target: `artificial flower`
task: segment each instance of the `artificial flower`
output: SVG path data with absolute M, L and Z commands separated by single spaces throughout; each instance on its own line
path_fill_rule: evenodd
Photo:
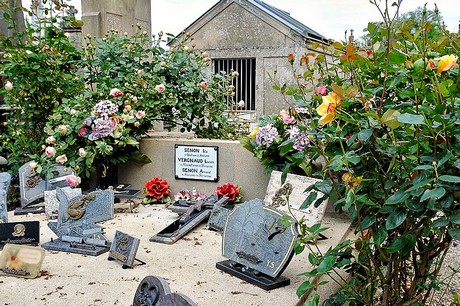
M 143 118 L 145 116 L 145 112 L 143 111 L 137 111 L 137 113 L 135 115 L 136 118 L 139 119 Z
M 59 125 L 57 128 L 58 132 L 62 135 L 63 135 L 67 134 L 69 130 L 68 129 L 67 125 Z
M 79 149 L 78 153 L 80 157 L 86 157 L 87 154 L 84 148 L 79 148 Z
M 438 68 L 437 72 L 439 73 L 447 71 L 457 66 L 457 64 L 456 62 L 458 58 L 454 55 L 452 54 L 450 55 L 445 55 L 439 58 L 438 67 Z
M 208 87 L 208 83 L 206 81 L 202 81 L 200 84 L 201 87 L 203 88 L 207 88 Z
M 335 119 L 336 111 L 335 112 L 336 107 L 341 104 L 340 103 L 341 99 L 340 98 L 335 92 L 332 92 L 325 96 L 322 97 L 323 103 L 316 109 L 317 113 L 321 116 L 318 123 L 320 125 L 324 125 L 330 123 Z
M 55 155 L 56 151 L 54 147 L 49 146 L 45 148 L 45 154 L 49 157 L 53 157 Z
M 288 60 L 290 64 L 291 62 L 291 65 L 294 61 L 294 55 L 291 53 L 288 54 Z
M 295 117 L 291 116 L 286 110 L 281 110 L 280 113 L 282 119 L 285 124 L 292 124 L 296 122 L 296 121 Z
M 36 168 L 38 164 L 35 162 L 31 162 L 30 161 L 29 166 L 31 169 L 35 169 Z
M 240 187 L 230 182 L 228 182 L 222 185 L 221 185 L 216 188 L 216 195 L 220 196 L 225 196 L 229 197 L 229 202 L 239 201 L 240 191 Z
M 259 128 L 256 135 L 256 144 L 259 146 L 263 146 L 268 147 L 279 139 L 279 134 L 277 129 L 271 124 L 269 124 Z
M 322 86 L 316 87 L 315 90 L 315 94 L 323 96 L 326 95 L 327 91 L 327 87 L 323 85 Z
M 155 177 L 145 183 L 144 188 L 145 198 L 143 203 L 149 203 L 160 202 L 164 203 L 169 201 L 169 197 L 170 191 L 169 187 L 166 181 L 159 177 Z
M 56 140 L 54 136 L 50 136 L 46 138 L 45 141 L 46 144 L 53 144 L 57 141 Z
M 190 190 L 182 190 L 180 191 L 174 195 L 174 200 L 177 201 L 181 201 L 179 200 L 185 201 L 189 201 L 191 198 L 191 194 Z
M 240 108 L 244 108 L 245 106 L 245 102 L 242 100 L 241 99 L 238 103 L 238 107 Z

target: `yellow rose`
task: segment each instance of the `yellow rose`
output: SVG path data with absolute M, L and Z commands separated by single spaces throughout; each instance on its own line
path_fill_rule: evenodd
M 335 111 L 336 107 L 340 104 L 341 99 L 340 98 L 336 93 L 332 92 L 327 95 L 322 97 L 323 103 L 316 109 L 317 113 L 322 117 L 319 120 L 319 125 L 324 125 L 332 122 L 335 118 Z
M 437 72 L 439 73 L 447 71 L 457 66 L 457 64 L 456 62 L 458 58 L 454 55 L 446 55 L 439 58 L 439 59 Z

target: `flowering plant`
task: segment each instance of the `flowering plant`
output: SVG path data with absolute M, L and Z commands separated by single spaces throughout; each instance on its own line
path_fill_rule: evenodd
M 383 23 L 368 24 L 367 48 L 355 42 L 347 43 L 336 42 L 331 45 L 313 45 L 321 52 L 304 54 L 299 58 L 288 58 L 295 78 L 294 85 L 276 83 L 274 87 L 282 93 L 294 111 L 300 107 L 308 112 L 291 112 L 300 130 L 308 136 L 310 142 L 302 151 L 313 175 L 323 180 L 311 186 L 312 195 L 307 198 L 302 207 L 322 202 L 326 199 L 335 200 L 336 210 L 348 211 L 356 228 L 356 239 L 347 240 L 325 251 L 321 251 L 309 243 L 324 230 L 319 224 L 309 228 L 302 220 L 298 220 L 301 233 L 295 247 L 296 254 L 308 249 L 308 257 L 313 268 L 305 274 L 308 278 L 298 289 L 297 294 L 305 299 L 308 293 L 322 284 L 314 281 L 325 274 L 340 285 L 340 290 L 324 304 L 332 304 L 338 301 L 352 305 L 425 305 L 439 283 L 437 276 L 443 263 L 444 256 L 454 240 L 460 239 L 460 110 L 460 76 L 458 62 L 460 51 L 457 34 L 451 34 L 440 24 L 436 27 L 426 20 L 426 9 L 422 16 L 421 25 L 414 29 L 411 22 L 403 22 L 388 16 L 389 3 L 385 0 L 386 8 L 378 7 L 384 19 Z M 273 154 L 283 155 L 294 144 L 279 140 L 281 130 L 273 131 L 273 124 L 258 138 L 255 134 L 253 141 L 259 147 L 270 145 Z M 309 305 L 318 305 L 319 296 L 315 294 Z M 349 277 L 341 278 L 338 270 L 349 272 Z M 315 171 L 314 163 L 318 163 L 322 168 Z M 392 4 L 399 8 L 402 0 Z M 436 34 L 438 39 L 426 39 Z M 379 1 L 370 1 L 378 6 Z
M 176 201 L 180 201 L 191 202 L 203 200 L 207 198 L 208 197 L 206 194 L 198 192 L 197 191 L 193 189 L 194 190 L 182 190 L 178 192 L 174 195 L 174 200 Z
M 229 197 L 229 201 L 228 199 L 229 204 L 234 203 L 240 202 L 241 200 L 241 193 L 240 195 L 241 188 L 237 185 L 236 185 L 231 182 L 228 182 L 221 185 L 216 188 L 216 195 L 220 197 L 225 196 Z
M 249 136 L 241 138 L 240 140 L 244 147 L 253 153 L 262 163 L 265 167 L 266 172 L 269 173 L 273 170 L 281 170 L 287 173 L 288 172 L 300 174 L 306 174 L 310 173 L 309 166 L 305 157 L 304 148 L 310 144 L 310 137 L 306 132 L 306 127 L 298 124 L 298 120 L 296 116 L 301 118 L 304 116 L 302 107 L 291 107 L 288 111 L 282 110 L 280 114 L 265 116 L 261 118 L 252 132 Z
M 166 203 L 170 201 L 170 191 L 169 186 L 165 180 L 159 177 L 155 177 L 145 183 L 144 188 L 144 194 L 145 196 L 142 202 L 144 204 L 162 203 Z

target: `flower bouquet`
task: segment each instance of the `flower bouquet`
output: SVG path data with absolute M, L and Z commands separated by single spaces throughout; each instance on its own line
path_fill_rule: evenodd
M 145 183 L 144 188 L 144 194 L 145 196 L 141 204 L 153 204 L 158 203 L 162 204 L 170 202 L 170 189 L 168 183 L 163 179 L 159 177 L 155 177 Z

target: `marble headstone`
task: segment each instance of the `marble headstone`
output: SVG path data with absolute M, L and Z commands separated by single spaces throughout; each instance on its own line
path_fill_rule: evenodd
M 36 200 L 40 199 L 44 197 L 44 192 L 46 188 L 46 181 L 42 179 L 38 173 L 30 166 L 36 163 L 32 161 L 27 163 L 20 167 L 19 172 L 19 176 L 20 200 L 22 208 L 30 204 Z
M 163 278 L 156 276 L 146 276 L 140 283 L 136 291 L 133 301 L 133 306 L 196 306 L 198 305 L 186 296 L 179 293 L 171 293 L 171 290 L 168 284 Z
M 7 196 L 8 190 L 10 183 L 11 177 L 7 172 L 3 172 L 1 173 L 0 174 L 0 223 L 4 223 L 8 222 L 7 205 Z
M 140 240 L 127 234 L 117 230 L 113 239 L 109 252 L 109 260 L 117 260 L 122 263 L 124 268 L 129 267 L 133 267 L 137 251 L 139 246 Z
M 311 192 L 305 192 L 306 188 L 316 183 L 322 181 L 310 177 L 291 174 L 288 174 L 284 184 L 281 184 L 281 177 L 282 173 L 278 171 L 272 171 L 264 200 L 264 204 L 282 211 L 288 212 L 286 198 L 283 194 L 289 185 L 290 189 L 289 204 L 291 208 L 291 211 L 297 219 L 304 218 L 306 225 L 310 227 L 321 222 L 325 213 L 328 201 L 324 200 L 317 208 L 313 204 L 303 209 L 299 209 Z M 323 194 L 319 192 L 317 198 L 321 198 Z
M 237 205 L 229 215 L 224 228 L 222 249 L 223 256 L 235 262 L 271 277 L 278 277 L 287 266 L 291 259 L 293 254 L 294 244 L 298 235 L 297 226 L 293 221 L 288 228 L 281 223 L 281 219 L 284 214 L 276 209 L 265 206 L 260 199 L 256 199 Z

